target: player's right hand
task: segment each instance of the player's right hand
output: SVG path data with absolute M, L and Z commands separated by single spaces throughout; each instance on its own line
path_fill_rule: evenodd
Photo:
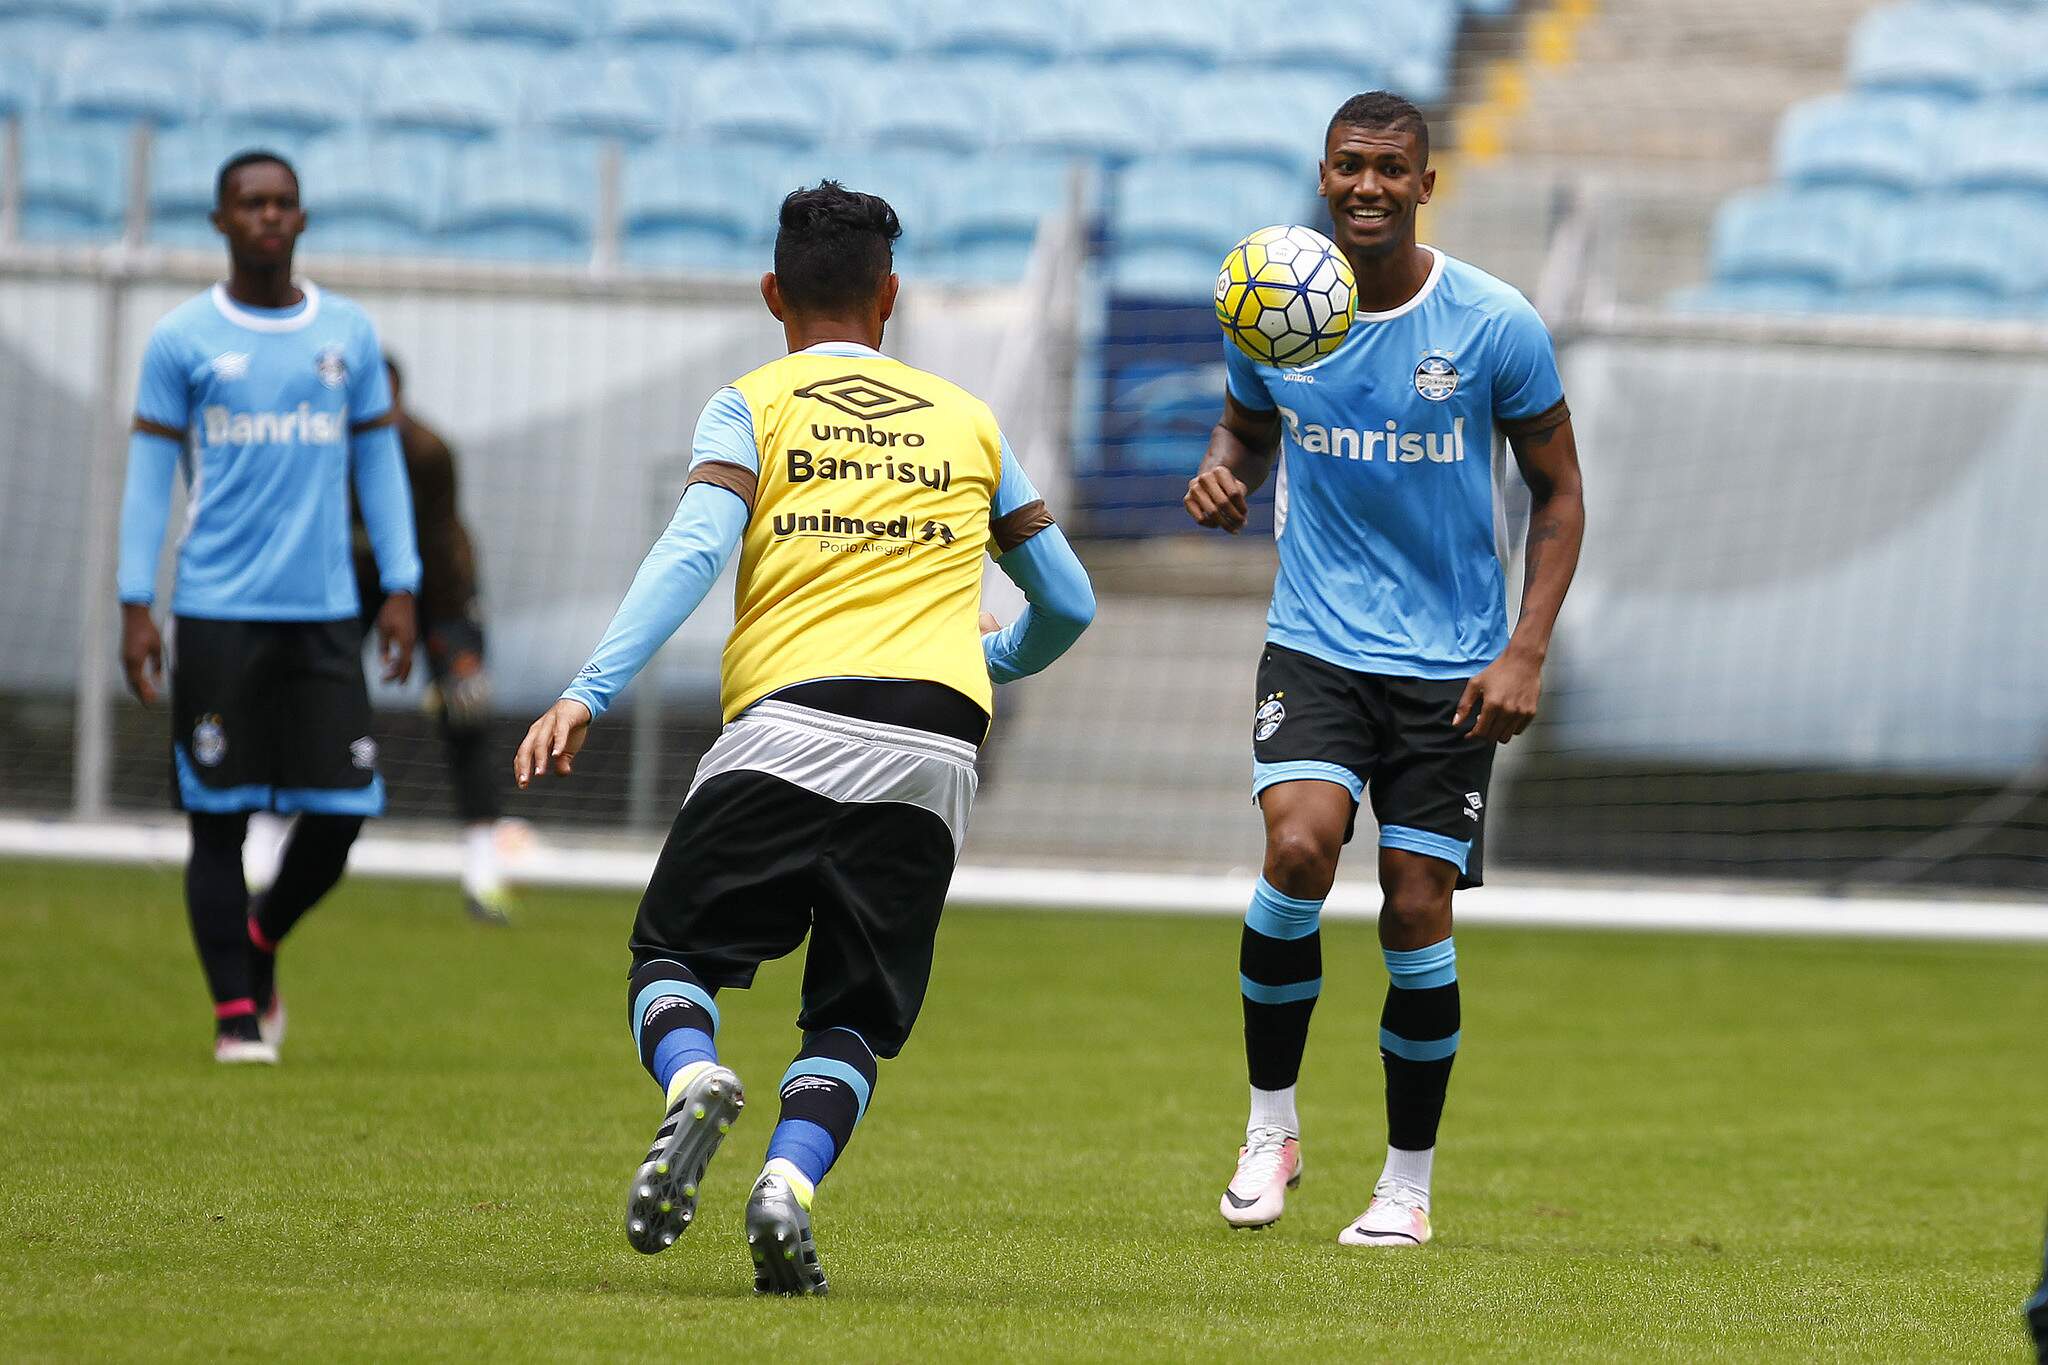
M 564 777 L 571 773 L 573 759 L 586 741 L 591 721 L 591 711 L 581 702 L 565 697 L 555 702 L 530 728 L 515 756 L 514 777 L 521 790 L 550 771 Z
M 1219 527 L 1234 535 L 1241 532 L 1247 523 L 1249 510 L 1245 485 L 1229 470 L 1219 465 L 1203 471 L 1190 481 L 1184 500 L 1184 506 L 1194 521 L 1202 527 Z
M 133 603 L 123 604 L 122 659 L 130 691 L 145 705 L 152 705 L 158 700 L 163 669 L 163 641 L 147 605 Z

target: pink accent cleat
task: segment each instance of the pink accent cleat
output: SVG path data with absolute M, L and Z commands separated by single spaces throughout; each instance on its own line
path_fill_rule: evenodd
M 1427 1195 L 1408 1187 L 1383 1179 L 1376 1187 L 1368 1209 L 1338 1235 L 1338 1243 L 1345 1246 L 1405 1248 L 1425 1245 L 1432 1236 Z
M 1240 1150 L 1237 1168 L 1220 1201 L 1220 1212 L 1225 1221 L 1237 1228 L 1266 1227 L 1281 1218 L 1287 1191 L 1300 1183 L 1302 1164 L 1298 1139 L 1277 1127 L 1260 1127 L 1249 1130 L 1245 1144 Z

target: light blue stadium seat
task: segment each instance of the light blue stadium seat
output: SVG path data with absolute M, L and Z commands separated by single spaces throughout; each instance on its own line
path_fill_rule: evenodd
M 526 116 L 531 125 L 565 134 L 643 141 L 658 135 L 673 120 L 670 83 L 662 78 L 653 64 L 623 55 L 580 52 L 553 57 L 536 70 L 528 92 Z
M 298 162 L 303 200 L 309 212 L 308 248 L 323 254 L 423 253 L 432 251 L 447 192 L 450 151 L 445 141 L 430 135 L 352 131 L 321 138 L 309 144 Z
M 1165 4 L 1105 3 L 1086 5 L 1080 11 L 1078 55 L 1102 62 L 1167 62 L 1202 71 L 1215 66 L 1228 55 L 1230 8 L 1217 0 L 1177 0 Z
M 1973 100 L 1992 87 L 1998 52 L 1993 39 L 2005 21 L 1984 8 L 1965 5 L 1903 4 L 1871 12 L 1859 22 L 1851 40 L 1846 67 L 1852 84 L 1862 88 L 1912 91 Z
M 1986 313 L 2048 287 L 2048 205 L 1997 196 L 1981 198 L 1942 196 L 1939 201 L 1885 217 L 1872 239 L 1873 284 L 1893 291 L 1922 288 L 1975 292 L 1984 296 Z
M 92 36 L 74 40 L 64 49 L 56 71 L 53 106 L 70 116 L 173 125 L 195 117 L 202 107 L 202 87 L 195 69 L 178 52 L 136 42 L 132 37 Z
M 60 27 L 75 30 L 102 26 L 113 18 L 116 0 L 0 0 L 0 21 L 46 21 Z
M 1714 222 L 1710 251 L 1715 281 L 1802 284 L 1838 290 L 1861 286 L 1866 275 L 1873 225 L 1895 200 L 1845 189 L 1806 190 L 1768 189 L 1741 194 L 1724 202 Z
M 1425 56 L 1434 68 L 1445 64 L 1448 49 L 1438 38 L 1455 30 L 1444 28 L 1443 17 L 1410 8 L 1401 0 L 1381 0 L 1369 6 L 1354 0 L 1304 0 L 1281 11 L 1247 4 L 1239 9 L 1233 53 L 1238 60 L 1273 71 L 1274 79 L 1325 78 L 1349 87 L 1348 94 L 1379 87 L 1396 67 Z
M 116 17 L 131 28 L 168 29 L 199 32 L 220 37 L 247 38 L 265 34 L 278 25 L 282 0 L 121 0 Z
M 936 4 L 926 17 L 924 51 L 957 56 L 990 56 L 1025 65 L 1049 63 L 1067 54 L 1077 35 L 1076 7 L 1068 0 L 965 0 L 961 3 Z
M 621 228 L 627 262 L 640 265 L 726 271 L 740 261 L 759 262 L 766 259 L 761 243 L 774 229 L 768 176 L 777 159 L 736 147 L 709 147 L 694 143 L 660 143 L 634 150 L 627 158 L 622 179 Z
M 578 0 L 443 0 L 442 31 L 471 38 L 498 39 L 558 47 L 580 42 L 592 34 L 595 7 Z
M 31 118 L 22 125 L 22 235 L 29 240 L 104 240 L 118 237 L 122 229 L 127 178 L 127 132 L 119 128 L 95 122 L 81 124 Z
M 905 0 L 837 0 L 827 5 L 814 0 L 778 0 L 765 7 L 769 13 L 765 42 L 784 49 L 821 49 L 839 53 L 855 53 L 874 58 L 891 58 L 911 47 L 917 38 L 918 16 Z
M 1490 17 L 1501 17 L 1512 13 L 1518 8 L 1519 0 L 1462 0 L 1462 9 L 1469 13 Z
M 0 118 L 30 113 L 39 108 L 42 102 L 43 80 L 39 68 L 22 53 L 0 49 Z
M 934 185 L 930 234 L 919 260 L 922 268 L 941 277 L 976 281 L 1015 278 L 1021 271 L 1043 220 L 1063 207 L 1076 162 L 1060 157 L 1018 157 L 973 160 Z M 1086 190 L 1091 203 L 1096 191 Z
M 455 139 L 485 137 L 515 123 L 530 66 L 507 48 L 434 40 L 396 48 L 383 62 L 374 80 L 369 101 L 372 122 L 393 131 L 424 131 Z
M 978 150 L 1006 136 L 1004 84 L 944 61 L 897 64 L 849 91 L 842 107 L 838 132 L 849 141 L 877 146 L 934 148 L 952 151 Z
M 937 244 L 917 257 L 917 273 L 922 278 L 942 282 L 969 284 L 1013 283 L 1022 279 L 1028 269 L 1033 243 L 1027 240 L 987 239 L 968 243 Z
M 1822 96 L 1793 107 L 1781 122 L 1776 145 L 1776 169 L 1782 180 L 1801 185 L 1859 184 L 1912 191 L 1926 184 L 1929 164 L 1944 159 L 1942 117 L 1926 98 L 1908 95 L 1850 94 Z
M 2016 98 L 2037 101 L 2048 101 L 2048 5 L 2041 6 L 2016 29 L 2005 77 L 2007 91 Z
M 287 0 L 282 29 L 325 39 L 347 35 L 375 38 L 390 42 L 416 40 L 435 27 L 437 13 L 435 0 Z
M 589 258 L 595 210 L 599 195 L 597 167 L 586 146 L 561 140 L 513 137 L 462 147 L 455 154 L 440 235 L 442 246 L 468 256 L 567 262 Z
M 1109 233 L 1119 260 L 1128 251 L 1168 247 L 1193 249 L 1207 256 L 1211 281 L 1228 249 L 1246 234 L 1273 223 L 1295 221 L 1308 206 L 1313 181 L 1275 169 L 1240 166 L 1212 169 L 1195 160 L 1169 155 L 1134 162 L 1115 178 Z
M 780 178 L 770 178 L 768 186 L 774 198 L 767 215 L 771 233 L 782 194 L 828 177 L 853 190 L 880 195 L 897 213 L 904 231 L 900 249 L 919 254 L 936 239 L 937 203 L 943 183 L 963 165 L 953 154 L 925 149 L 889 146 L 880 148 L 850 149 L 829 148 L 797 157 L 783 166 Z
M 1738 314 L 1807 314 L 1839 311 L 1844 305 L 1844 296 L 1817 284 L 1780 281 L 1710 283 L 1677 291 L 1667 299 L 1667 306 L 1679 312 Z
M 1965 190 L 2026 191 L 2048 197 L 2048 102 L 2014 102 L 1961 111 L 1951 119 L 1946 130 L 1954 159 L 1953 168 L 1956 184 Z
M 1128 157 L 1156 145 L 1158 138 L 1152 102 L 1165 96 L 1166 91 L 1137 89 L 1127 72 L 1118 68 L 1069 65 L 1026 72 L 1020 76 L 1012 95 L 1012 114 L 1008 142 L 1026 153 L 1111 158 Z
M 1109 275 L 1112 290 L 1117 294 L 1164 301 L 1177 301 L 1201 307 L 1211 301 L 1220 264 L 1220 253 L 1213 256 L 1203 249 L 1172 243 L 1159 243 L 1148 246 L 1120 248 L 1111 259 Z
M 220 167 L 235 154 L 256 149 L 270 151 L 296 164 L 307 140 L 302 131 L 286 128 L 257 129 L 249 126 L 209 121 L 164 131 L 152 140 L 149 184 L 149 239 L 160 244 L 187 247 L 209 247 L 219 245 L 218 235 L 208 220 L 215 204 L 216 181 Z
M 1233 70 L 1183 81 L 1175 93 L 1176 102 L 1164 126 L 1167 139 L 1175 150 L 1217 163 L 1233 162 L 1291 172 L 1312 184 L 1330 118 L 1352 91 L 1325 76 L 1288 79 Z
M 359 48 L 352 57 L 330 45 L 318 46 L 291 38 L 240 45 L 228 50 L 220 65 L 216 113 L 227 119 L 303 129 L 308 132 L 326 131 L 359 121 L 364 113 L 368 64 Z
M 715 53 L 732 52 L 751 46 L 760 30 L 758 5 L 737 4 L 730 0 L 615 0 L 605 33 L 618 42 L 631 44 L 636 50 L 648 45 Z
M 801 149 L 821 142 L 832 132 L 833 109 L 826 90 L 819 81 L 806 79 L 800 64 L 740 55 L 678 69 L 675 75 L 685 90 L 686 109 L 678 111 L 678 117 L 694 135 L 704 139 Z
M 1998 293 L 1962 285 L 1929 283 L 1860 291 L 1846 300 L 1843 306 L 1847 311 L 1909 319 L 1970 319 L 2001 320 L 2026 315 L 2026 301 L 2012 299 Z

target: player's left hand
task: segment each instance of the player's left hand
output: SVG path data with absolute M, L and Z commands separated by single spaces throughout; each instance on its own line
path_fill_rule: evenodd
M 565 777 L 571 774 L 574 758 L 588 737 L 592 714 L 584 702 L 562 697 L 530 727 L 515 756 L 514 775 L 517 785 L 524 790 L 529 783 L 551 773 Z
M 1471 726 L 1466 739 L 1504 744 L 1527 729 L 1536 715 L 1541 689 L 1541 660 L 1528 658 L 1510 648 L 1466 685 L 1452 720 L 1453 729 L 1462 729 L 1470 718 Z
M 388 594 L 378 613 L 375 622 L 384 681 L 402 683 L 408 680 L 412 670 L 417 643 L 417 616 L 413 594 L 400 592 Z

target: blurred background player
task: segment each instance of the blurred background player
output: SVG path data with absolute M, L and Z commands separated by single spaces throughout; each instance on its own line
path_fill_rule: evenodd
M 275 1063 L 285 1012 L 274 987 L 275 951 L 289 930 L 338 880 L 363 819 L 383 812 L 345 513 L 352 483 L 371 533 L 385 598 L 376 621 L 387 679 L 408 677 L 417 634 L 413 596 L 421 577 L 409 501 L 378 339 L 369 318 L 352 302 L 292 278 L 293 249 L 306 224 L 296 173 L 279 155 L 255 150 L 234 157 L 219 170 L 213 223 L 229 245 L 230 276 L 168 314 L 153 331 L 142 365 L 121 522 L 118 582 L 123 611 L 123 661 L 130 687 L 145 705 L 157 700 L 167 649 L 150 613 L 175 474 L 182 470 L 188 490 L 187 527 L 178 544 L 169 648 L 173 791 L 191 826 L 186 895 L 192 930 L 215 1004 L 217 1060 Z M 241 850 L 251 811 L 299 815 L 273 884 L 252 916 Z
M 1308 371 L 1259 366 L 1228 343 L 1226 408 L 1184 501 L 1198 524 L 1239 532 L 1286 436 L 1276 581 L 1254 704 L 1255 792 L 1266 826 L 1264 863 L 1242 932 L 1240 970 L 1252 1107 L 1237 1170 L 1221 1201 L 1222 1217 L 1238 1227 L 1273 1223 L 1302 1171 L 1294 1090 L 1322 975 L 1318 918 L 1367 789 L 1379 826 L 1380 936 L 1391 981 L 1380 1023 L 1390 1147 L 1368 1209 L 1338 1236 L 1345 1245 L 1413 1247 L 1428 1241 L 1433 1149 L 1461 1026 L 1451 907 L 1453 889 L 1481 884 L 1481 838 L 1493 751 L 1533 720 L 1551 632 L 1577 562 L 1584 518 L 1575 442 L 1549 335 L 1535 311 L 1514 288 L 1417 240 L 1417 210 L 1434 188 L 1425 120 L 1407 100 L 1382 92 L 1352 97 L 1332 117 L 1318 169 L 1336 240 L 1356 272 L 1358 316 L 1342 347 Z M 1507 436 L 1533 497 L 1521 614 L 1510 638 L 1495 530 L 1497 489 L 1491 456 L 1495 431 Z
M 886 201 L 827 182 L 785 199 L 763 301 L 783 326 L 789 354 L 717 391 L 698 419 L 686 492 L 587 666 L 521 743 L 514 770 L 521 786 L 551 770 L 565 776 L 592 723 L 696 607 L 734 551 L 740 550 L 735 623 L 722 664 L 724 730 L 701 764 L 638 909 L 628 998 L 636 1047 L 667 1099 L 667 1114 L 628 1194 L 628 1241 L 643 1253 L 663 1251 L 692 1221 L 704 1168 L 743 1103 L 740 1079 L 716 1060 L 717 990 L 749 986 L 759 964 L 811 941 L 803 983 L 802 1046 L 781 1083 L 781 1116 L 747 1206 L 746 1227 L 759 1292 L 812 1293 L 826 1290 L 808 1219 L 815 1192 L 869 1105 L 880 1059 L 897 1055 L 925 996 L 938 924 L 976 788 L 975 759 L 992 715 L 992 686 L 1045 668 L 1077 639 L 1094 614 L 1088 578 L 981 400 L 877 350 L 898 294 L 891 249 L 902 228 Z M 978 611 L 986 551 L 1024 591 L 1030 605 L 1006 630 Z

